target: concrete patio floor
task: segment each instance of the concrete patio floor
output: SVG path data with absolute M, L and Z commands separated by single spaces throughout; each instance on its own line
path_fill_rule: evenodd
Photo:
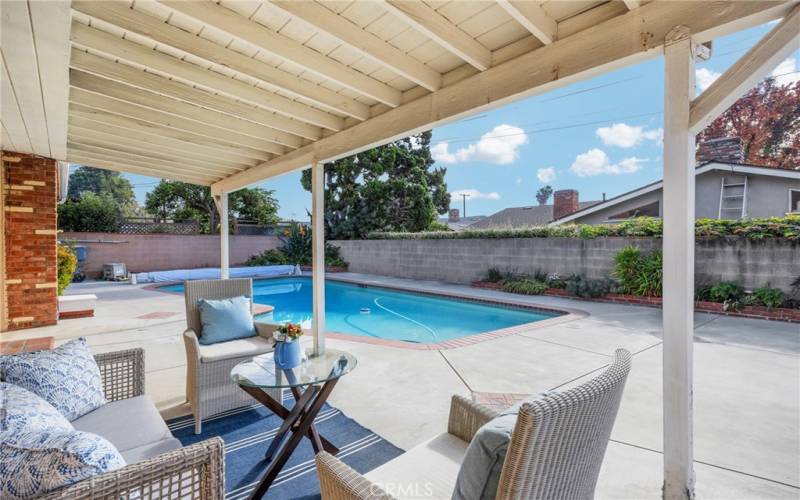
M 633 366 L 596 491 L 599 498 L 660 498 L 662 457 L 661 384 L 661 311 L 657 309 L 554 298 L 513 296 L 514 300 L 584 311 L 587 317 L 461 348 L 438 351 L 409 350 L 329 338 L 328 346 L 347 350 L 358 357 L 359 367 L 339 383 L 329 402 L 405 450 L 445 429 L 450 395 L 477 392 L 531 393 L 574 386 L 604 368 L 615 348 L 622 347 L 634 353 Z M 695 340 L 694 431 L 698 498 L 742 499 L 800 498 L 800 325 L 697 313 Z M 188 412 L 184 401 L 185 357 L 181 334 L 185 325 L 183 297 L 125 284 L 90 282 L 71 285 L 67 293 L 96 293 L 99 299 L 96 317 L 63 321 L 56 326 L 3 334 L 10 339 L 54 335 L 58 342 L 84 335 L 97 353 L 142 346 L 146 351 L 147 389 L 167 418 Z M 377 284 L 483 297 L 510 297 L 505 293 L 456 285 L 344 273 L 341 277 Z

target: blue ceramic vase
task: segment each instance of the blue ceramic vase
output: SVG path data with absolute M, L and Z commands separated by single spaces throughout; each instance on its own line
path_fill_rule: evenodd
M 299 341 L 284 341 L 282 342 L 277 342 L 274 351 L 274 361 L 277 368 L 284 369 L 291 369 L 300 365 L 302 360 L 302 350 Z

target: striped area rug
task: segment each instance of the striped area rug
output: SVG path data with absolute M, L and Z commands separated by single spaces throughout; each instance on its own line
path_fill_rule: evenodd
M 187 445 L 215 436 L 221 437 L 225 443 L 225 473 L 226 500 L 240 500 L 248 498 L 268 464 L 262 459 L 282 420 L 260 405 L 225 412 L 203 421 L 203 433 L 195 436 L 193 416 L 181 417 L 169 421 L 168 425 L 174 436 Z M 326 404 L 317 416 L 316 423 L 318 431 L 340 449 L 338 457 L 356 470 L 363 473 L 373 469 L 401 454 L 402 450 L 359 424 L 337 409 Z M 308 439 L 303 439 L 265 496 L 270 499 L 302 499 L 319 498 L 319 485 L 315 468 L 313 450 Z M 294 400 L 288 390 L 283 404 L 290 409 Z

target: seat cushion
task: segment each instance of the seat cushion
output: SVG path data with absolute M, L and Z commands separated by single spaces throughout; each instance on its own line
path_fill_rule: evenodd
M 71 422 L 77 430 L 91 432 L 99 435 L 110 441 L 122 454 L 126 451 L 173 437 L 153 402 L 149 397 L 145 395 L 112 402 Z
M 244 296 L 222 299 L 198 299 L 198 306 L 202 327 L 198 341 L 203 345 L 207 345 L 250 337 L 257 335 L 252 314 L 251 299 Z
M 111 443 L 96 434 L 77 431 L 47 430 L 18 434 L 4 433 L 0 439 L 0 499 L 21 499 L 36 498 L 52 490 L 78 482 L 91 477 L 122 468 L 126 465 L 125 461 Z
M 19 386 L 4 382 L 0 382 L 0 433 L 5 432 L 16 434 L 38 430 L 55 430 L 70 431 L 75 430 L 70 422 L 54 407 L 42 398 Z
M 183 446 L 180 441 L 173 437 L 172 437 L 134 448 L 122 452 L 122 456 L 128 464 L 132 464 L 175 450 L 179 449 Z
M 468 443 L 448 433 L 444 433 L 416 446 L 407 452 L 366 474 L 365 477 L 371 481 L 379 484 L 390 494 L 398 498 L 450 498 L 453 492 L 460 465 L 467 448 Z
M 0 359 L 4 381 L 20 386 L 41 397 L 53 406 L 70 421 L 75 419 L 105 404 L 105 399 L 98 366 L 89 349 L 85 338 L 77 338 L 51 350 L 45 350 L 5 356 Z
M 236 340 L 209 345 L 199 345 L 199 353 L 201 362 L 208 363 L 232 358 L 247 357 L 251 357 L 273 351 L 273 344 L 266 338 L 259 336 L 249 338 Z

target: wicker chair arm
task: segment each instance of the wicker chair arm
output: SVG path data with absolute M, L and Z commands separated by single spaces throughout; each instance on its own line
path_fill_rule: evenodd
M 198 360 L 200 359 L 199 348 L 199 342 L 197 333 L 192 329 L 186 329 L 183 334 L 184 342 L 185 345 L 187 358 L 190 358 Z
M 395 498 L 385 492 L 380 486 L 370 481 L 356 471 L 327 452 L 321 451 L 315 457 L 320 484 L 321 496 L 323 500 L 391 500 Z
M 274 331 L 278 329 L 280 325 L 278 324 L 262 321 L 255 321 L 255 327 L 257 332 L 259 336 L 269 339 L 271 339 Z
M 54 491 L 40 498 L 49 499 L 89 499 L 96 500 L 128 498 L 153 499 L 189 499 L 222 500 L 224 496 L 224 465 L 223 442 L 219 437 L 215 437 L 123 468 L 81 481 L 65 488 Z
M 447 432 L 469 443 L 477 431 L 486 423 L 496 416 L 498 412 L 486 406 L 476 403 L 465 397 L 458 395 L 452 396 Z
M 132 349 L 98 354 L 94 356 L 99 368 L 105 397 L 110 402 L 143 395 L 145 379 L 144 351 L 141 347 Z

